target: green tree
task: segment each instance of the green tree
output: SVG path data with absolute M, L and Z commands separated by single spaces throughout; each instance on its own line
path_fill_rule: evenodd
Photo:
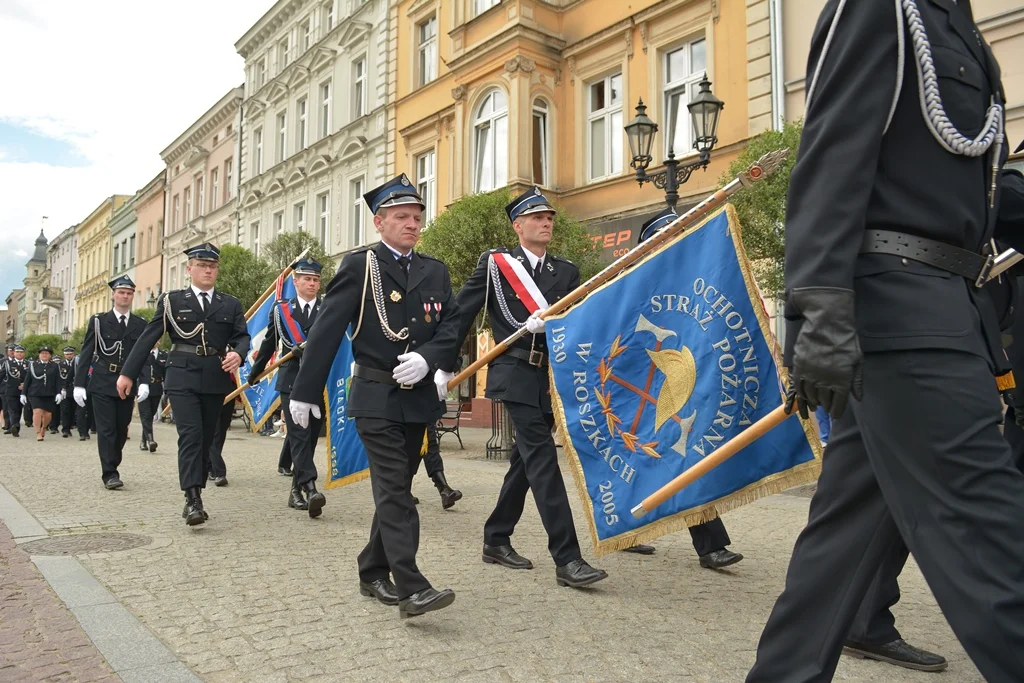
M 335 273 L 336 263 L 328 254 L 317 238 L 306 232 L 280 233 L 263 250 L 263 254 L 267 261 L 275 272 L 279 273 L 292 263 L 296 257 L 308 248 L 307 258 L 313 258 L 323 266 L 321 274 L 321 292 L 325 288 Z
M 265 260 L 256 256 L 249 250 L 237 245 L 225 245 L 221 248 L 219 273 L 216 286 L 219 290 L 237 297 L 241 302 L 243 310 L 247 310 L 263 293 L 279 272 Z
M 492 192 L 469 195 L 457 201 L 433 220 L 422 234 L 419 247 L 423 252 L 444 262 L 450 271 L 453 289 L 457 291 L 471 275 L 484 251 L 502 246 L 512 248 L 518 245 L 518 238 L 505 213 L 505 206 L 514 199 L 509 189 L 503 188 Z M 585 280 L 600 270 L 599 259 L 600 251 L 594 247 L 591 237 L 584 225 L 560 210 L 556 215 L 550 251 L 575 263 L 580 269 L 581 278 Z
M 134 310 L 133 313 L 143 318 L 148 322 L 151 321 L 155 313 L 155 308 L 144 307 Z M 158 343 L 158 347 L 162 350 L 169 350 L 171 345 L 170 339 L 167 335 L 163 335 Z
M 736 208 L 742 228 L 742 242 L 751 262 L 755 278 L 765 295 L 770 297 L 779 295 L 784 290 L 784 264 L 785 242 L 784 227 L 790 174 L 796 159 L 802 128 L 802 119 L 795 122 L 787 122 L 780 131 L 765 131 L 751 139 L 745 149 L 719 181 L 724 185 L 764 154 L 771 151 L 788 148 L 790 152 L 783 164 L 774 174 L 750 187 L 737 192 L 730 200 Z
M 76 350 L 76 354 L 81 351 L 86 331 L 86 326 L 82 325 L 73 331 L 71 335 L 67 341 L 62 343 L 61 348 L 68 345 L 73 346 Z
M 26 358 L 36 359 L 39 348 L 47 345 L 55 356 L 59 356 L 65 344 L 59 335 L 51 334 L 37 334 L 35 335 L 29 335 L 23 338 L 20 343 L 26 350 Z

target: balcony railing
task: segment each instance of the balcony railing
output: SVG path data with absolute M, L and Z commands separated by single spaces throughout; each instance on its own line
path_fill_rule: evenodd
M 41 304 L 55 309 L 59 309 L 63 308 L 63 290 L 59 287 L 47 286 L 42 288 Z

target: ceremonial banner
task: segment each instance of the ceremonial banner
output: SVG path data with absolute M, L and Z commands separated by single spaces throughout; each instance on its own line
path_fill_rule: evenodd
M 790 418 L 639 521 L 629 511 L 635 505 L 780 405 L 785 397 L 776 359 L 778 350 L 741 244 L 738 220 L 730 204 L 698 225 L 672 240 L 562 314 L 546 319 L 553 403 L 567 457 L 588 517 L 596 554 L 600 556 L 715 518 L 718 514 L 792 486 L 817 480 L 822 450 L 814 426 Z
M 279 280 L 275 296 L 268 296 L 247 320 L 247 326 L 251 339 L 250 349 L 238 371 L 236 378 L 240 385 L 247 378 L 252 367 L 255 357 L 272 322 L 272 313 L 278 299 L 290 299 L 296 295 L 293 279 L 290 274 L 284 281 Z M 255 386 L 245 389 L 240 396 L 251 421 L 252 432 L 257 432 L 268 418 L 278 409 L 280 402 L 279 392 L 274 388 L 276 380 L 276 370 L 265 377 Z M 276 349 L 267 364 L 273 363 L 277 356 Z
M 330 371 L 325 389 L 325 399 L 327 426 L 327 476 L 324 489 L 337 488 L 369 477 L 368 460 L 365 450 L 356 430 L 354 419 L 346 417 L 347 399 L 351 383 L 351 369 L 354 359 L 351 342 L 346 334 L 343 338 Z

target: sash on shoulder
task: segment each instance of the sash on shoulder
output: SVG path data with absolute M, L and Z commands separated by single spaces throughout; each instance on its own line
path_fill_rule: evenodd
M 306 339 L 301 327 L 297 322 L 292 315 L 289 300 L 281 300 L 279 307 L 281 318 L 283 323 L 284 331 L 289 338 L 290 343 L 294 346 L 303 343 Z
M 497 252 L 490 255 L 521 301 L 531 314 L 539 310 L 546 310 L 549 305 L 533 278 L 519 260 L 507 253 Z

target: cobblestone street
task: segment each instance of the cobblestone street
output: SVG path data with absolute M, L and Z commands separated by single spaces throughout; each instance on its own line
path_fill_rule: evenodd
M 420 567 L 437 588 L 452 587 L 458 596 L 452 608 L 412 620 L 399 620 L 397 610 L 358 595 L 355 557 L 365 542 L 373 509 L 368 481 L 329 491 L 323 517 L 315 520 L 286 507 L 289 480 L 275 473 L 281 440 L 245 434 L 237 421 L 225 447 L 229 486 L 205 490 L 208 524 L 188 529 L 180 517 L 184 497 L 178 490 L 173 426 L 157 425 L 158 453 L 138 452 L 139 424 L 133 424 L 121 473 L 125 489 L 107 492 L 101 484 L 96 442 L 48 437 L 44 443 L 0 436 L 0 482 L 53 537 L 114 532 L 142 536 L 140 547 L 110 553 L 76 538 L 70 549 L 90 573 L 195 675 L 204 681 L 460 681 L 471 682 L 552 681 L 741 681 L 752 663 L 758 637 L 782 585 L 794 540 L 807 517 L 808 497 L 799 492 L 774 496 L 725 515 L 734 549 L 746 558 L 730 571 L 715 572 L 700 568 L 686 532 L 659 539 L 654 557 L 620 553 L 595 559 L 574 487 L 569 489 L 584 556 L 611 576 L 588 592 L 558 587 L 537 512 L 530 502 L 513 542 L 518 551 L 535 561 L 534 571 L 513 571 L 480 562 L 482 525 L 493 504 L 507 464 L 483 459 L 487 431 L 464 429 L 465 451 L 447 435 L 442 442 L 448 480 L 466 496 L 451 511 L 443 511 L 434 487 L 421 468 L 413 489 L 421 501 Z M 904 596 L 896 610 L 897 624 L 911 643 L 946 655 L 950 670 L 940 675 L 911 672 L 884 664 L 842 658 L 836 681 L 982 681 L 941 615 L 916 566 L 911 562 L 900 581 Z M 0 665 L 10 665 L 6 647 L 19 625 L 4 618 L 0 628 Z M 0 534 L 0 551 L 8 563 L 20 553 Z M 4 581 L 3 610 L 11 601 Z M 31 656 L 42 657 L 45 640 Z

